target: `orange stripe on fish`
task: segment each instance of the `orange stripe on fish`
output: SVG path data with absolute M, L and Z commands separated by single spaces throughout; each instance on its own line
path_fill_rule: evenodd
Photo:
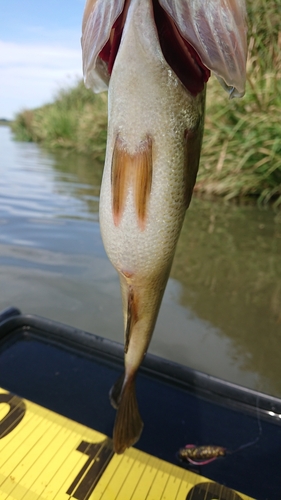
M 138 222 L 141 230 L 145 230 L 145 226 L 148 200 L 151 191 L 152 179 L 152 141 L 150 137 L 146 137 L 148 138 L 140 144 L 140 150 L 136 159 L 136 170 L 134 174 L 134 182 L 135 204 L 138 218 Z
M 126 202 L 129 186 L 133 184 L 134 200 L 138 224 L 141 230 L 145 229 L 148 202 L 152 183 L 152 139 L 148 136 L 145 140 L 141 141 L 137 150 L 134 154 L 128 153 L 125 143 L 117 136 L 113 152 L 111 173 L 112 195 L 112 206 L 114 223 L 117 227 L 120 223 Z
M 121 220 L 122 215 L 124 210 L 127 193 L 129 184 L 130 168 L 131 165 L 130 156 L 124 148 L 121 140 L 117 137 L 114 148 L 112 160 L 111 173 L 112 197 L 112 206 L 114 223 L 117 227 Z

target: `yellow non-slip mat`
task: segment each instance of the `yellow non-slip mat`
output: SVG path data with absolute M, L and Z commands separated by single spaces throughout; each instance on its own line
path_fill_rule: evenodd
M 26 400 L 20 398 L 0 389 L 0 500 L 8 499 L 23 500 L 65 500 L 69 499 L 86 500 L 239 500 L 251 500 L 248 496 L 231 490 L 200 476 L 133 448 L 129 449 L 122 455 L 113 454 L 111 441 L 107 436 Z

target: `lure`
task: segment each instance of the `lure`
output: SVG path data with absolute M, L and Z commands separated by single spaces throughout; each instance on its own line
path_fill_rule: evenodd
M 197 446 L 193 444 L 190 444 L 179 450 L 179 458 L 190 463 L 194 465 L 205 465 L 210 463 L 214 461 L 219 457 L 224 457 L 227 452 L 226 448 L 219 446 L 210 445 L 202 446 Z
M 260 419 L 258 415 L 258 421 L 259 433 L 255 439 L 239 446 L 239 447 L 232 451 L 220 446 L 210 445 L 205 445 L 197 446 L 193 444 L 188 444 L 183 448 L 179 450 L 178 455 L 181 460 L 186 461 L 194 465 L 206 465 L 214 461 L 220 457 L 224 457 L 227 455 L 231 455 L 253 446 L 258 443 L 262 435 L 262 429 Z

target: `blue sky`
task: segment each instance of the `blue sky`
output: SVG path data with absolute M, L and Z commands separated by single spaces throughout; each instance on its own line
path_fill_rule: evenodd
M 14 114 L 23 109 L 36 107 L 51 101 L 56 93 L 61 87 L 73 84 L 78 78 L 82 78 L 82 61 L 80 43 L 82 18 L 85 0 L 49 0 L 45 1 L 25 0 L 0 0 L 0 79 L 1 83 L 0 98 L 0 117 L 12 118 Z

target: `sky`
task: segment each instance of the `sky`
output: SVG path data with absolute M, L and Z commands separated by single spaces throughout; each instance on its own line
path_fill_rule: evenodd
M 81 35 L 81 24 L 85 0 L 49 0 L 45 1 L 25 0 L 0 0 L 0 118 L 11 119 L 18 112 L 24 109 L 31 109 L 52 101 L 57 92 L 63 87 L 74 84 L 77 80 L 82 78 L 82 61 L 80 41 Z

